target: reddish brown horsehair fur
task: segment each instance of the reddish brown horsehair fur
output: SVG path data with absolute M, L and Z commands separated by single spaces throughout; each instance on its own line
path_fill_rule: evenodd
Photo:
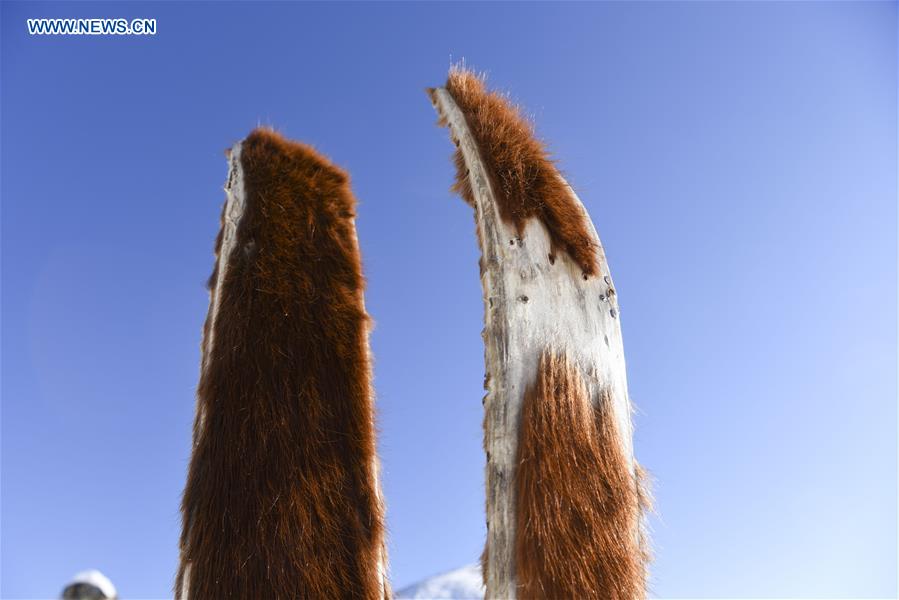
M 516 525 L 515 556 L 519 599 L 557 599 L 594 598 L 627 600 L 645 597 L 647 549 L 642 527 L 643 511 L 648 508 L 648 497 L 643 486 L 641 469 L 635 470 L 622 448 L 612 412 L 612 399 L 607 391 L 601 393 L 597 402 L 592 404 L 579 369 L 565 355 L 547 352 L 541 358 L 535 384 L 525 395 L 521 415 L 516 478 Z
M 520 237 L 527 219 L 537 218 L 547 227 L 553 251 L 565 250 L 588 276 L 598 273 L 597 244 L 589 228 L 583 208 L 575 201 L 543 144 L 535 137 L 533 125 L 505 96 L 487 90 L 483 78 L 463 68 L 455 67 L 450 70 L 446 88 L 462 112 L 477 144 L 488 173 L 501 217 L 514 225 Z M 473 206 L 474 199 L 462 151 L 457 148 L 454 158 L 457 174 L 453 189 Z
M 198 417 L 194 429 L 194 448 L 182 505 L 184 524 L 181 540 L 181 562 L 175 586 L 176 597 L 194 599 L 247 598 L 343 598 L 378 599 L 390 596 L 383 575 L 384 516 L 378 488 L 371 370 L 368 343 L 369 319 L 363 306 L 363 278 L 354 222 L 355 203 L 347 175 L 307 145 L 290 142 L 270 130 L 257 129 L 243 142 L 240 159 L 245 183 L 245 208 L 223 282 L 214 271 L 209 286 L 223 285 L 215 323 L 207 316 L 204 336 L 214 327 L 214 344 L 198 386 Z M 222 233 L 215 244 L 217 256 L 222 246 Z

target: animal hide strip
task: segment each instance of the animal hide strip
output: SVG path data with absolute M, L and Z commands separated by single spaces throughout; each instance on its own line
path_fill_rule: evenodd
M 174 590 L 177 599 L 382 599 L 390 596 L 385 574 L 384 514 L 379 487 L 368 336 L 369 322 L 363 299 L 364 284 L 354 221 L 355 206 L 348 175 L 310 147 L 287 140 L 271 130 L 257 129 L 229 152 L 230 170 L 210 286 L 210 306 L 204 327 L 193 449 L 182 507 L 181 559 Z
M 560 177 L 543 144 L 535 138 L 532 124 L 502 95 L 487 90 L 483 78 L 465 69 L 452 68 L 445 87 L 463 113 L 481 152 L 501 217 L 512 224 L 520 237 L 528 219 L 535 218 L 543 222 L 549 232 L 553 254 L 560 250 L 568 252 L 587 276 L 597 274 L 596 243 L 590 233 L 583 208 L 573 201 L 567 185 Z M 468 169 L 461 150 L 457 148 L 454 158 L 457 174 L 453 188 L 469 205 L 475 205 Z
M 624 600 L 644 597 L 647 553 L 641 522 L 646 495 L 621 445 L 611 412 L 611 398 L 604 390 L 595 404 L 591 402 L 581 374 L 565 353 L 557 354 L 549 351 L 541 357 L 534 386 L 526 392 L 521 414 L 516 481 L 517 527 L 515 551 L 519 599 L 568 598 L 590 598 Z

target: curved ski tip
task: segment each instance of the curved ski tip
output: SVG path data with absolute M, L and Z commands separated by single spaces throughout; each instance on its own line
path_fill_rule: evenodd
M 585 209 L 564 180 L 544 144 L 537 138 L 533 123 L 506 94 L 488 89 L 485 74 L 476 72 L 461 65 L 452 65 L 444 88 L 463 115 L 491 184 L 493 199 L 503 220 L 513 226 L 521 236 L 528 220 L 538 218 L 548 230 L 553 254 L 558 250 L 567 253 L 587 278 L 600 273 L 600 244 Z M 472 188 L 467 180 L 471 165 L 467 165 L 461 149 L 457 148 L 455 160 L 457 168 L 455 190 L 470 204 L 475 205 Z

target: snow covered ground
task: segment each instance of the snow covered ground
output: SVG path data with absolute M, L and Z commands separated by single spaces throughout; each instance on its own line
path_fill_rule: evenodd
M 420 600 L 441 600 L 445 599 L 460 600 L 483 600 L 485 591 L 482 581 L 480 565 L 472 564 L 458 569 L 434 576 L 397 591 L 395 596 L 397 600 L 413 599 Z
M 480 565 L 473 564 L 428 578 L 395 592 L 395 600 L 483 600 L 485 591 L 482 581 Z M 81 594 L 88 593 L 82 586 L 90 586 L 103 594 L 103 597 L 113 599 L 118 597 L 112 582 L 99 571 L 91 570 L 78 573 L 66 587 L 70 595 L 65 598 L 86 598 L 95 596 Z

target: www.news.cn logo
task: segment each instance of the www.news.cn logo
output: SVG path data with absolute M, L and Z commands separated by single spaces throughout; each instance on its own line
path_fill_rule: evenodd
M 156 19 L 137 18 L 129 20 L 121 18 L 113 19 L 50 19 L 27 19 L 28 31 L 30 35 L 156 35 Z

